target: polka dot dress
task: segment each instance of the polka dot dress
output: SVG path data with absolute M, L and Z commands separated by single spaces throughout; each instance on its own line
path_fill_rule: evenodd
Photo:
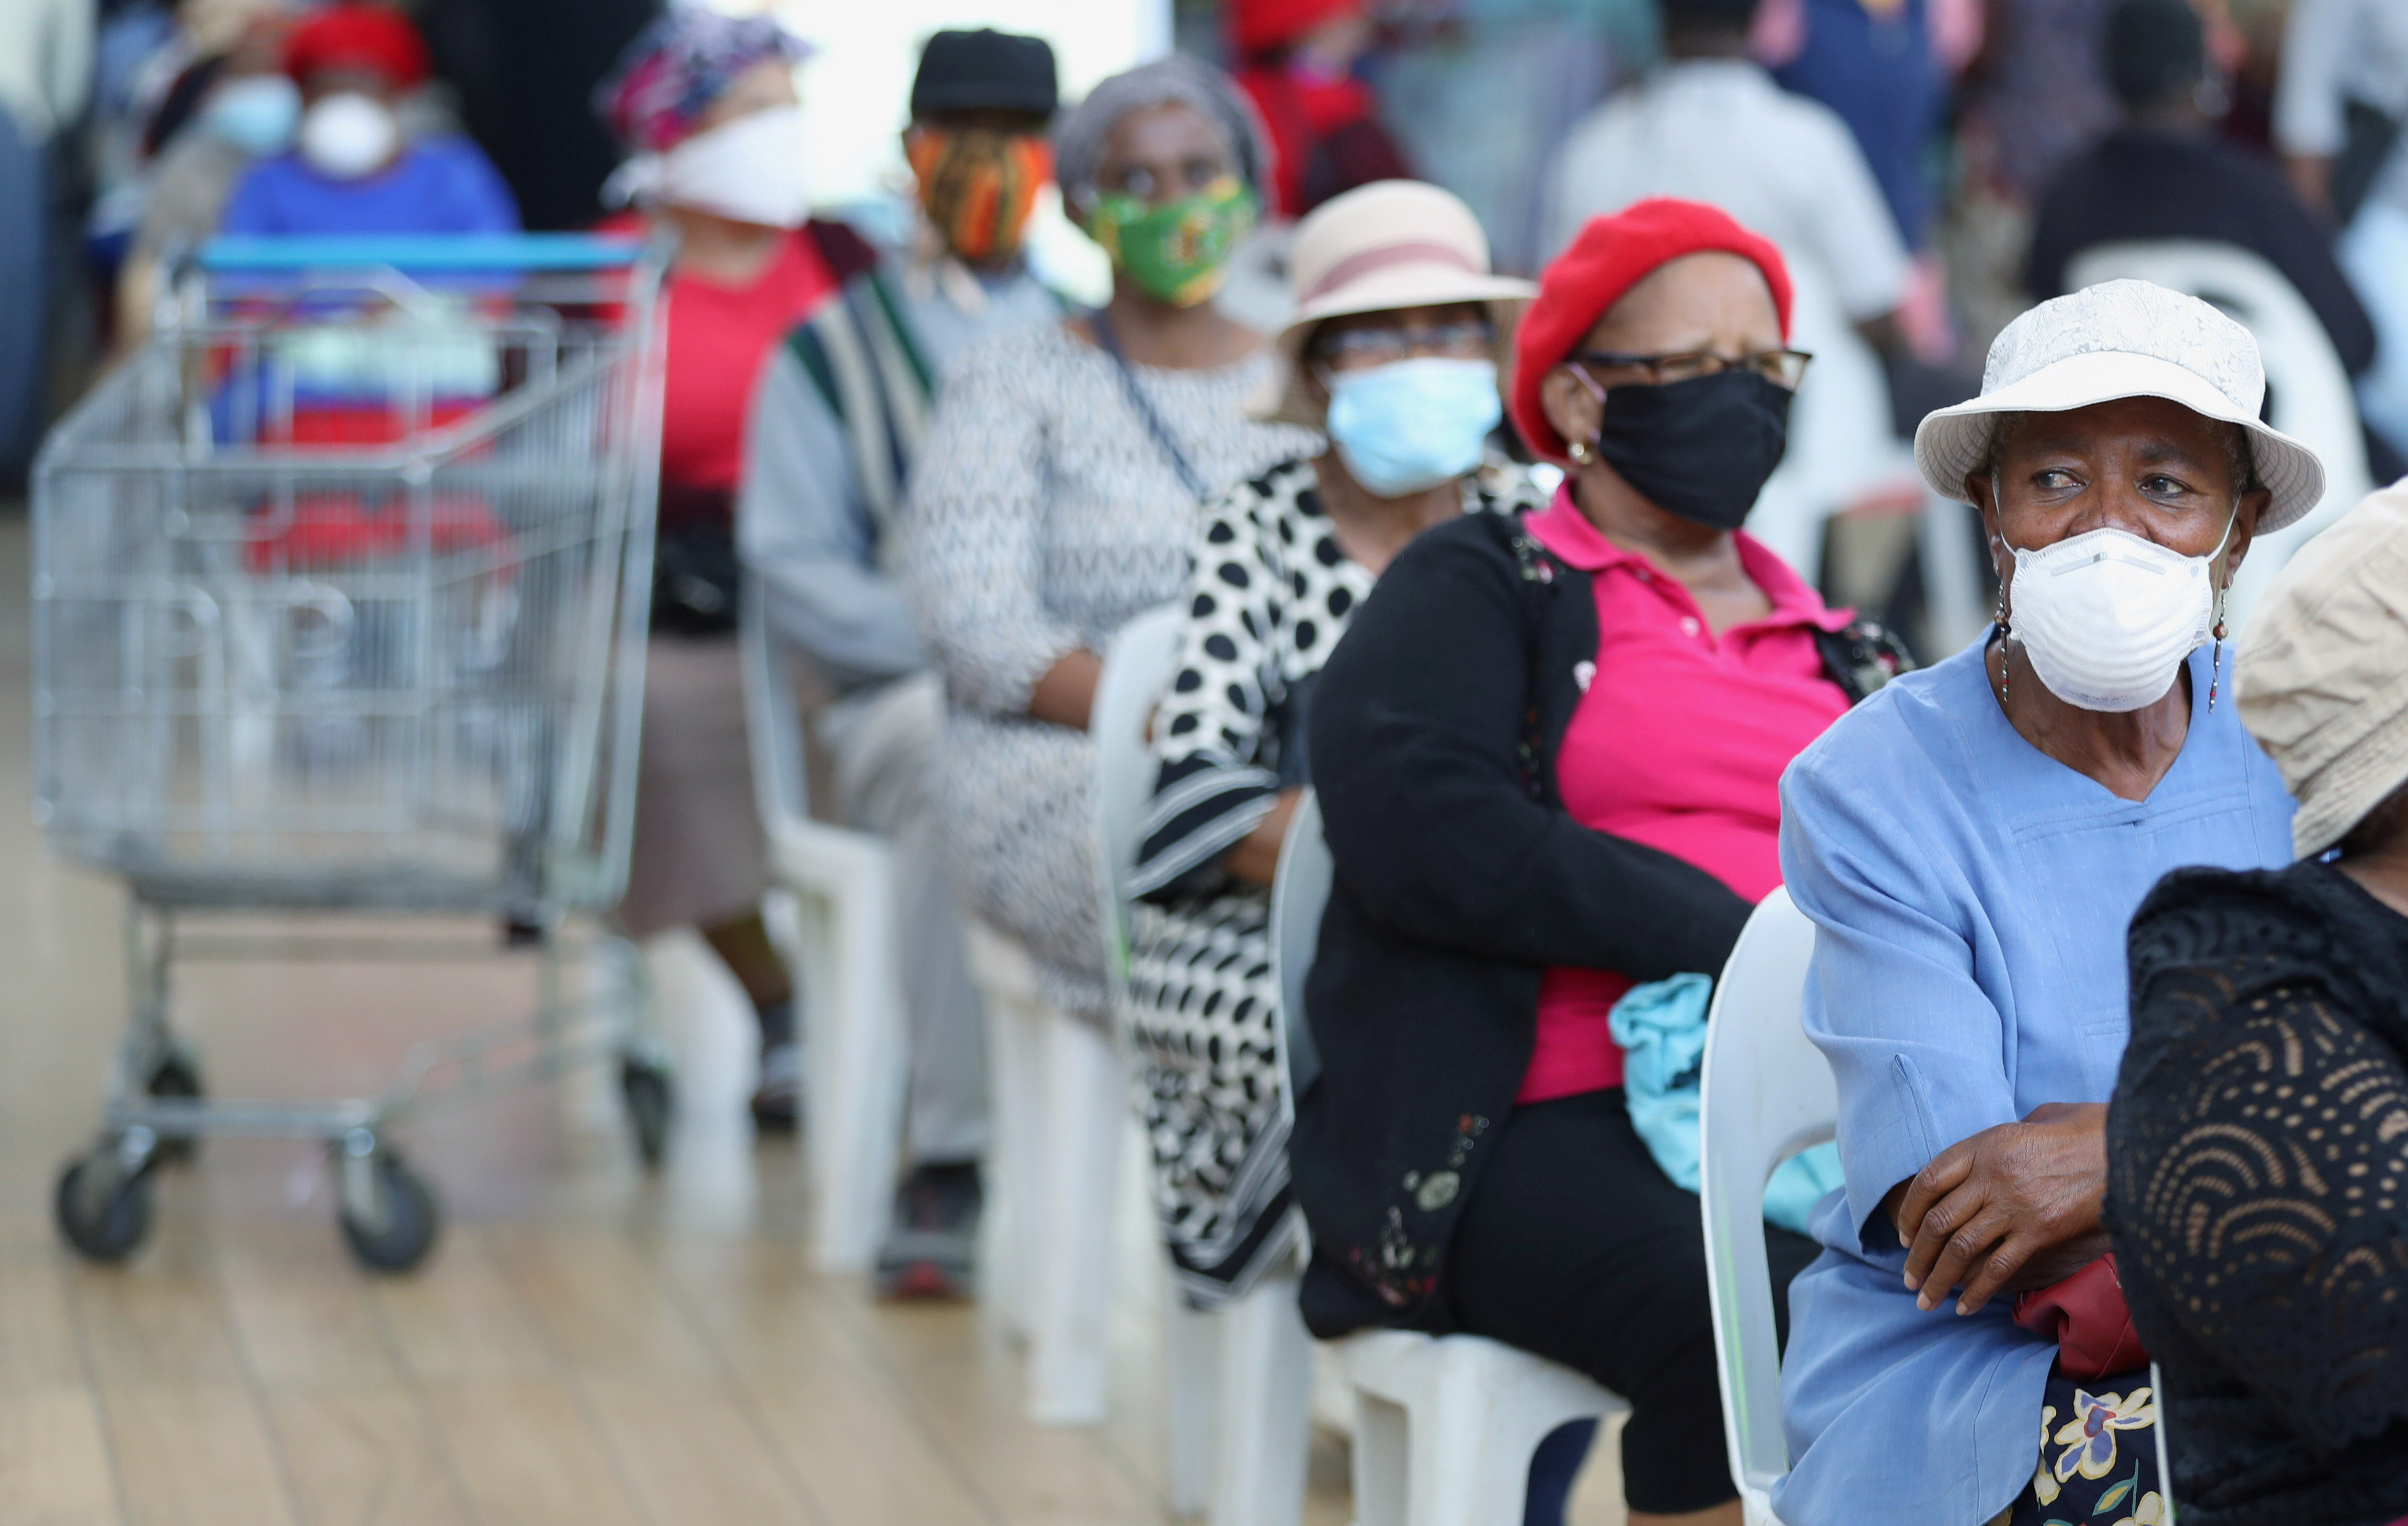
M 1180 1279 L 1191 1301 L 1208 1306 L 1241 1291 L 1293 1248 L 1299 1225 L 1286 1208 L 1285 1132 L 1274 1041 L 1280 1008 L 1270 968 L 1268 891 L 1229 877 L 1221 861 L 1273 808 L 1281 791 L 1309 783 L 1304 732 L 1313 681 L 1375 579 L 1340 547 L 1309 462 L 1294 460 L 1240 487 L 1210 510 L 1197 543 L 1179 671 L 1156 715 L 1154 749 L 1162 766 L 1131 889 L 1141 896 L 1131 934 L 1129 1024 L 1143 1122 L 1153 1148 L 1156 1211 Z M 1466 511 L 1531 509 L 1542 500 L 1519 474 L 1498 473 L 1498 484 L 1467 487 Z

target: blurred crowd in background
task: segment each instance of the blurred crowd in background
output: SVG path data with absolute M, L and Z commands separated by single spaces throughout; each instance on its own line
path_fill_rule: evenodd
M 2387 152 L 2408 87 L 2408 17 L 2386 0 L 2198 0 L 2199 36 L 2143 18 L 2111 37 L 2103 0 L 1180 0 L 1169 18 L 1182 49 L 1231 66 L 1267 121 L 1278 158 L 1273 211 L 1290 220 L 1351 185 L 1405 173 L 1447 186 L 1480 215 L 1502 270 L 1533 274 L 1585 218 L 1644 191 L 1755 183 L 1736 212 L 1783 243 L 1887 366 L 1899 417 L 1911 421 L 1950 385 L 1928 371 L 1969 371 L 2006 320 L 2061 285 L 2067 256 L 2093 238 L 2192 234 L 2233 238 L 2272 259 L 2321 316 L 2377 431 L 2375 478 L 2387 480 L 2408 426 L 2408 321 L 2396 276 L 2408 260 L 2408 156 Z M 142 318 L 158 256 L 211 230 L 249 159 L 283 150 L 302 121 L 281 40 L 299 7 L 278 0 L 21 0 L 0 25 L 0 171 L 7 278 L 0 308 L 0 464 L 20 475 L 40 427 Z M 411 193 L 462 198 L 454 213 L 475 224 L 577 229 L 608 214 L 603 190 L 623 151 L 589 105 L 594 90 L 658 0 L 423 0 L 407 10 L 423 45 L 388 60 L 383 87 L 410 136 L 434 145 L 463 133 L 475 150 Z M 890 148 L 877 162 L 816 167 L 861 226 L 902 235 L 910 226 L 905 168 Z M 1099 299 L 1100 264 L 1071 259 L 1064 283 Z M 778 12 L 800 36 L 815 36 L 812 5 Z

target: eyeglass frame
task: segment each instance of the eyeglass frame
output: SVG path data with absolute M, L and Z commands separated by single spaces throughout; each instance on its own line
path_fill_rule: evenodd
M 1326 338 L 1316 333 L 1303 358 L 1316 371 L 1332 370 L 1333 351 L 1355 335 L 1380 335 L 1406 340 L 1397 354 L 1383 359 L 1367 359 L 1360 366 L 1350 363 L 1344 369 L 1367 369 L 1406 359 L 1456 354 L 1470 359 L 1469 336 L 1474 330 L 1480 335 L 1478 347 L 1487 357 L 1494 357 L 1499 335 L 1493 320 L 1484 317 L 1414 328 L 1368 328 L 1348 330 Z M 1458 347 L 1444 342 L 1455 337 L 1466 340 Z
M 1644 370 L 1648 385 L 1667 385 L 1662 368 L 1674 362 L 1700 363 L 1698 369 L 1678 380 L 1696 379 L 1743 367 L 1793 392 L 1800 384 L 1814 356 L 1810 352 L 1784 347 L 1756 351 L 1733 359 L 1710 350 L 1670 352 L 1651 355 L 1603 351 L 1575 351 L 1564 364 L 1577 369 L 1588 367 L 1605 368 L 1634 367 Z M 1784 381 L 1780 377 L 1769 375 L 1756 363 L 1770 357 L 1780 357 L 1785 362 L 1795 361 L 1796 378 Z

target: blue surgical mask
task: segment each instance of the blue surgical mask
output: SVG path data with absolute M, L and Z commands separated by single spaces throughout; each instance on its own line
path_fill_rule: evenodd
M 1492 361 L 1438 357 L 1418 357 L 1322 378 L 1330 392 L 1326 428 L 1347 471 L 1367 490 L 1382 497 L 1404 497 L 1466 474 L 1479 464 L 1484 440 L 1501 418 L 1497 368 Z
M 301 113 L 300 94 L 293 80 L 280 75 L 241 77 L 223 82 L 211 93 L 201 118 L 213 133 L 256 157 L 280 152 L 291 143 Z

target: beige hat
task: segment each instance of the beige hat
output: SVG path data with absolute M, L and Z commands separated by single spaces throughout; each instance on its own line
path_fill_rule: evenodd
M 2256 528 L 2262 535 L 2288 526 L 2319 504 L 2325 488 L 2322 463 L 2308 446 L 2266 425 L 2258 417 L 2266 388 L 2258 348 L 2248 329 L 2200 299 L 2142 280 L 2103 282 L 2045 302 L 2022 314 L 1999 334 L 1987 356 L 1980 397 L 1928 415 L 1916 430 L 1914 453 L 1927 483 L 1941 495 L 1964 502 L 1966 478 L 1990 450 L 1999 414 L 2066 411 L 2128 396 L 2167 398 L 2210 419 L 2240 424 L 2247 434 L 2258 476 L 2272 495 Z
M 2300 548 L 2274 579 L 2247 620 L 2236 663 L 2234 695 L 2239 717 L 2279 767 L 2300 807 L 2294 820 L 2295 849 L 2301 858 L 2316 856 L 2342 839 L 2370 811 L 2408 780 L 2408 478 L 2370 495 Z
M 1488 243 L 1476 217 L 1461 200 L 1437 186 L 1404 179 L 1369 183 L 1333 198 L 1298 222 L 1289 261 L 1293 311 L 1277 337 L 1276 392 L 1258 400 L 1257 416 L 1312 428 L 1322 427 L 1322 411 L 1305 384 L 1300 349 L 1317 324 L 1330 317 L 1466 302 L 1485 303 L 1503 346 L 1535 288 L 1530 282 L 1492 275 Z

